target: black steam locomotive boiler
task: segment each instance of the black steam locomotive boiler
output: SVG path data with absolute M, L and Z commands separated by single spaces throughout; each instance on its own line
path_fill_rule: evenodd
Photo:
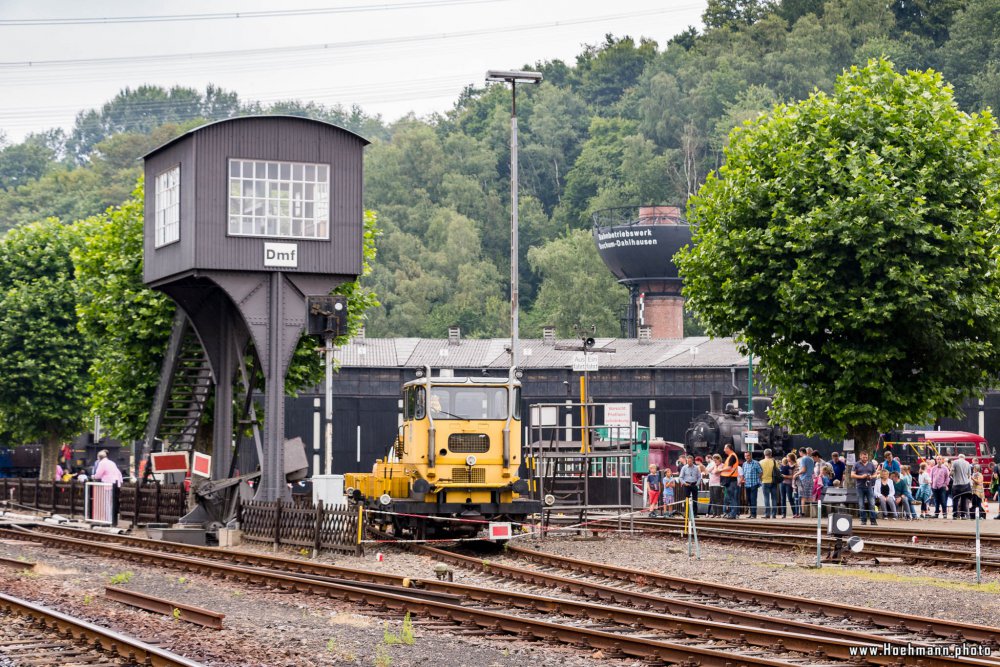
M 750 451 L 761 452 L 765 449 L 771 449 L 775 457 L 785 453 L 791 445 L 791 436 L 785 428 L 770 425 L 767 412 L 772 400 L 767 397 L 754 397 L 753 402 L 753 412 L 752 427 L 748 432 L 748 417 L 746 412 L 740 410 L 737 400 L 723 405 L 722 392 L 714 391 L 710 395 L 710 411 L 696 417 L 691 423 L 685 434 L 685 443 L 687 451 L 697 456 L 707 456 L 717 453 L 722 453 L 725 444 L 731 444 L 736 452 Z M 752 442 L 753 436 L 747 437 L 747 432 L 756 434 L 756 443 Z

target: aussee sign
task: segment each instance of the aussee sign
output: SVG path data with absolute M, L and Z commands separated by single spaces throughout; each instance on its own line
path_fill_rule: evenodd
M 291 243 L 264 243 L 264 267 L 297 268 L 298 264 L 297 251 L 297 244 Z

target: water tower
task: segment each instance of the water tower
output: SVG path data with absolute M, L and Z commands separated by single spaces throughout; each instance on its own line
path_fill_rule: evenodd
M 629 206 L 602 210 L 593 214 L 593 234 L 600 256 L 619 282 L 629 288 L 630 298 L 626 313 L 622 320 L 622 336 L 636 338 L 640 327 L 649 327 L 650 337 L 661 339 L 683 338 L 684 311 L 680 277 L 672 258 L 680 248 L 690 243 L 691 231 L 678 206 Z
M 289 363 L 307 320 L 307 297 L 327 295 L 336 285 L 356 279 L 362 269 L 362 155 L 366 139 L 326 122 L 288 116 L 254 116 L 204 124 L 145 155 L 144 282 L 172 297 L 179 309 L 147 429 L 147 446 L 156 439 L 169 440 L 174 449 L 190 449 L 209 393 L 214 389 L 213 478 L 229 477 L 235 421 L 244 429 L 257 423 L 252 404 L 254 372 L 265 377 L 263 435 L 256 438 L 261 477 L 256 498 L 270 501 L 288 494 L 285 480 L 284 383 Z M 233 420 L 233 384 L 240 377 L 251 413 Z

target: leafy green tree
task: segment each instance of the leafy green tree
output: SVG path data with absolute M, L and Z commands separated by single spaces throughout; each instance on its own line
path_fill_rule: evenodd
M 769 0 L 708 0 L 706 10 L 701 17 L 707 29 L 736 29 L 754 24 L 774 9 L 773 3 Z
M 567 227 L 584 228 L 589 227 L 590 200 L 597 195 L 602 186 L 613 184 L 620 179 L 626 138 L 636 133 L 636 123 L 618 118 L 604 118 L 594 117 L 589 128 L 589 137 L 583 146 L 580 154 L 568 176 L 562 202 L 556 210 L 554 217 Z
M 22 143 L 4 146 L 0 140 L 0 190 L 8 190 L 28 183 L 39 178 L 55 166 L 56 161 L 60 154 L 64 135 L 60 129 L 47 132 L 29 134 Z
M 60 442 L 79 432 L 85 418 L 86 374 L 90 348 L 86 339 L 77 332 L 76 296 L 70 252 L 79 244 L 79 233 L 72 227 L 50 219 L 13 229 L 0 242 L 0 429 L 13 443 L 43 442 L 41 478 L 53 479 Z
M 771 113 L 732 134 L 726 164 L 710 178 L 689 205 L 689 219 L 697 229 L 693 244 L 677 256 L 689 304 L 711 335 L 734 335 L 761 360 L 767 383 L 776 389 L 776 416 L 794 429 L 838 438 L 846 435 L 871 448 L 880 430 L 957 413 L 963 400 L 989 387 L 1000 367 L 1000 293 L 996 269 L 999 247 L 996 125 L 991 116 L 961 113 L 940 75 L 930 71 L 897 74 L 888 61 L 880 60 L 842 74 L 832 94 L 816 93 L 800 103 L 777 106 Z
M 148 133 L 167 122 L 185 122 L 203 116 L 203 96 L 195 89 L 177 86 L 168 90 L 158 86 L 144 85 L 134 89 L 126 88 L 99 110 L 92 109 L 78 114 L 67 144 L 71 154 L 79 163 L 85 163 L 94 145 L 114 134 L 121 132 L 133 132 Z M 212 93 L 212 107 L 220 114 L 217 101 L 221 97 Z M 234 115 L 239 112 L 238 106 L 229 106 L 226 115 Z
M 951 29 L 951 39 L 942 46 L 943 71 L 954 83 L 956 97 L 960 104 L 971 109 L 981 109 L 988 106 L 996 109 L 1000 107 L 1000 78 L 996 75 L 1000 69 L 1000 0 L 969 0 L 968 5 L 956 14 Z
M 540 337 L 542 327 L 549 325 L 555 326 L 560 336 L 575 337 L 574 328 L 596 326 L 597 334 L 603 336 L 620 336 L 619 316 L 623 311 L 628 299 L 628 291 L 619 284 L 600 259 L 590 230 L 575 229 L 541 247 L 532 248 L 527 255 L 533 269 L 542 275 L 542 281 L 535 304 L 526 315 L 523 325 L 523 335 Z
M 967 4 L 967 0 L 894 0 L 889 4 L 900 31 L 914 36 L 928 38 L 937 46 L 946 42 L 949 36 L 949 30 L 955 14 Z
M 105 429 L 114 436 L 126 441 L 142 439 L 156 387 L 175 309 L 173 302 L 164 294 L 146 287 L 142 279 L 143 243 L 143 198 L 141 182 L 127 202 L 79 223 L 84 242 L 72 252 L 78 291 L 79 330 L 93 343 L 94 354 L 89 367 L 88 406 L 93 413 L 101 416 Z
M 576 74 L 580 82 L 579 93 L 598 115 L 607 115 L 612 105 L 620 99 L 625 91 L 637 83 L 647 63 L 655 57 L 657 46 L 656 42 L 648 39 L 641 39 L 638 46 L 632 38 L 627 36 L 617 39 L 612 34 L 607 34 L 604 43 L 599 46 L 587 46 L 582 54 L 578 56 Z
M 579 154 L 591 119 L 582 98 L 567 88 L 560 88 L 546 81 L 539 87 L 529 123 L 525 123 L 524 135 L 520 140 L 519 159 L 522 170 L 522 185 L 536 196 L 549 214 L 559 202 L 567 175 Z

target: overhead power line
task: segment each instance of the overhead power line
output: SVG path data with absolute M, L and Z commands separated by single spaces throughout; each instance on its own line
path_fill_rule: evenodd
M 0 62 L 0 68 L 7 70 L 62 67 L 68 68 L 91 67 L 105 65 L 152 63 L 179 60 L 227 58 L 249 56 L 287 54 L 333 50 L 338 50 L 394 44 L 423 42 L 463 37 L 470 37 L 554 28 L 565 26 L 607 22 L 615 20 L 681 12 L 691 9 L 700 5 L 687 5 L 656 9 L 534 24 L 527 24 L 444 33 L 436 33 L 319 44 L 248 49 L 149 55 L 134 55 L 110 57 Z
M 332 7 L 240 12 L 226 12 L 194 14 L 117 16 L 111 17 L 42 18 L 36 19 L 0 19 L 0 26 L 47 26 L 169 22 L 182 22 L 308 16 L 328 14 L 361 13 L 457 6 L 505 2 L 510 0 L 426 0 L 414 2 L 384 3 L 376 5 L 355 5 L 340 7 Z

